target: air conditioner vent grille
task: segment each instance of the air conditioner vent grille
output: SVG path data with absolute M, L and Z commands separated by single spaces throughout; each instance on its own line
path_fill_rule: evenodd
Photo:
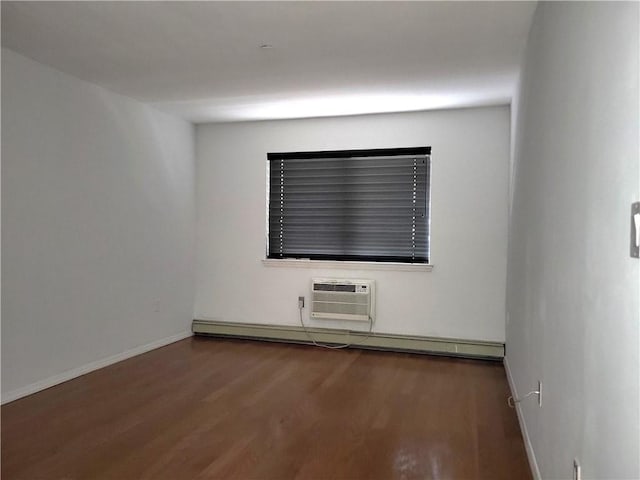
M 313 301 L 318 302 L 343 303 L 357 304 L 368 305 L 369 301 L 368 295 L 357 294 L 353 293 L 345 293 L 339 292 L 339 295 L 335 292 L 326 293 L 322 292 L 316 292 L 313 297 Z
M 322 283 L 318 283 L 314 285 L 314 290 L 319 291 L 345 292 L 355 292 L 356 285 L 350 284 L 334 284 Z
M 314 307 L 314 313 L 318 314 L 327 313 L 337 315 L 348 315 L 350 316 L 355 315 L 368 317 L 369 309 L 368 304 L 334 303 L 336 302 L 329 303 L 319 302 L 315 302 Z M 351 317 L 344 319 L 352 319 Z

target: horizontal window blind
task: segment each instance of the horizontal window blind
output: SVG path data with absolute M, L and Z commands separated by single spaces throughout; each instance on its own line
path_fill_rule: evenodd
M 269 153 L 269 187 L 268 258 L 296 258 L 427 263 L 429 256 L 429 221 L 430 147 L 417 148 L 310 152 Z

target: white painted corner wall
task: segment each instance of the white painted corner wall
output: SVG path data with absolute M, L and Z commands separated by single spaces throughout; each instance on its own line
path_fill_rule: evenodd
M 543 383 L 542 408 L 534 400 L 521 402 L 519 412 L 530 454 L 542 479 L 572 479 L 574 457 L 582 464 L 582 479 L 630 480 L 640 478 L 640 261 L 629 256 L 630 203 L 640 200 L 639 6 L 638 2 L 541 2 L 537 9 L 528 41 L 521 81 L 515 129 L 515 170 L 509 245 L 507 307 L 508 312 L 506 357 L 514 392 L 523 394 Z
M 152 346 L 189 334 L 193 303 L 195 225 L 194 182 L 194 130 L 191 124 L 32 61 L 9 50 L 2 49 L 2 401 L 64 379 Z
M 509 150 L 509 106 L 453 110 L 331 118 L 198 125 L 196 129 L 197 252 L 195 318 L 225 321 L 299 326 L 297 296 L 309 296 L 311 277 L 366 278 L 376 280 L 377 299 L 375 332 L 503 342 L 505 333 L 505 296 Z M 432 271 L 394 271 L 390 270 L 274 267 L 264 265 L 266 242 L 267 152 L 432 146 L 431 239 Z M 305 308 L 305 322 L 314 326 L 345 326 L 349 324 L 310 320 Z

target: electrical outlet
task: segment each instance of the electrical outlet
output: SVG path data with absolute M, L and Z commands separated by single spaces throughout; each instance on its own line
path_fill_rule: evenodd
M 582 478 L 581 473 L 581 469 L 580 464 L 579 464 L 577 459 L 573 459 L 573 480 L 581 480 Z
M 155 299 L 153 302 L 153 312 L 157 312 L 156 313 L 160 311 L 160 301 L 159 299 Z
M 542 405 L 542 383 L 539 379 L 538 381 L 538 390 L 537 388 L 538 394 L 538 404 L 540 408 Z
M 304 308 L 305 301 L 305 297 L 303 296 L 299 296 L 298 299 L 298 308 L 300 309 Z

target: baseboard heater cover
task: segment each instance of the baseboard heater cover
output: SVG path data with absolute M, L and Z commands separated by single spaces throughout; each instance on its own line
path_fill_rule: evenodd
M 499 342 L 478 341 L 457 339 L 374 333 L 368 337 L 367 332 L 349 331 L 325 328 L 307 328 L 318 342 L 330 344 L 342 344 L 346 342 L 357 348 L 363 348 L 410 352 L 461 357 L 501 360 L 504 356 L 504 344 Z M 194 319 L 192 325 L 193 334 L 223 337 L 240 338 L 297 343 L 310 343 L 307 335 L 301 327 L 216 321 L 210 320 Z

